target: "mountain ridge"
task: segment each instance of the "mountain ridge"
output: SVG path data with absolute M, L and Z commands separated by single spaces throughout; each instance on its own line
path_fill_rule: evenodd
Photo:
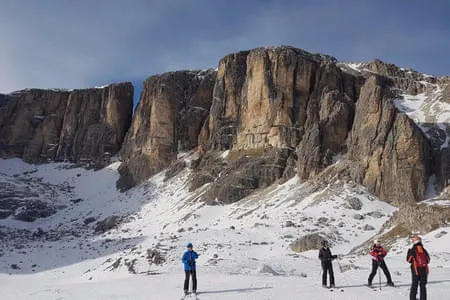
M 363 87 L 373 76 L 383 78 L 371 84 L 368 93 L 381 89 L 385 99 L 380 102 L 395 102 L 402 95 L 419 95 L 431 89 L 448 86 L 447 77 L 436 77 L 424 74 L 376 59 L 365 63 L 344 63 L 331 56 L 311 53 L 292 46 L 258 47 L 229 54 L 220 59 L 218 70 L 196 71 L 177 71 L 153 75 L 145 81 L 140 100 L 134 114 L 127 109 L 122 117 L 126 121 L 118 126 L 127 134 L 111 150 L 103 153 L 87 151 L 91 153 L 84 157 L 77 155 L 49 155 L 50 159 L 61 158 L 76 162 L 94 161 L 97 166 L 107 165 L 113 155 L 120 155 L 123 163 L 121 168 L 126 188 L 137 184 L 175 162 L 178 153 L 198 148 L 205 165 L 210 165 L 204 156 L 208 151 L 229 150 L 245 155 L 246 151 L 262 151 L 274 149 L 288 154 L 283 160 L 288 161 L 289 170 L 294 169 L 305 180 L 317 174 L 332 163 L 333 157 L 359 151 L 359 143 L 349 144 L 350 133 L 355 137 L 354 120 L 363 120 L 355 109 L 360 97 L 359 93 Z M 446 149 L 438 149 L 432 137 L 449 134 L 442 125 L 431 125 L 433 136 L 408 133 L 409 138 L 418 139 L 415 154 L 419 155 L 415 160 L 402 165 L 402 160 L 391 154 L 392 159 L 388 165 L 399 165 L 399 172 L 405 172 L 405 178 L 397 186 L 409 186 L 413 189 L 418 185 L 418 190 L 405 196 L 395 188 L 386 194 L 379 178 L 391 172 L 390 167 L 381 172 L 380 165 L 368 173 L 364 170 L 354 170 L 352 178 L 368 186 L 375 194 L 388 201 L 395 201 L 403 196 L 408 201 L 423 200 L 430 175 L 437 175 L 438 190 L 442 189 L 450 176 L 440 162 L 448 161 Z M 243 183 L 244 190 L 250 191 L 283 178 L 294 176 L 291 171 L 286 173 L 278 167 L 279 171 L 263 184 L 256 182 L 266 175 L 252 173 L 254 183 Z M 388 133 L 380 142 L 385 143 L 389 137 L 397 139 L 397 133 L 414 131 L 417 121 L 412 118 L 415 122 L 403 121 L 394 134 Z M 3 120 L 0 124 L 0 136 L 4 135 L 2 149 L 4 157 L 12 156 L 3 150 L 8 147 L 8 133 L 14 126 L 5 126 Z M 376 161 L 375 145 L 371 145 L 364 155 L 352 155 L 351 160 Z M 28 155 L 20 152 L 11 155 L 23 157 L 28 161 L 39 161 L 41 154 L 36 151 Z M 61 149 L 66 138 L 57 134 L 50 145 Z M 403 114 L 402 106 L 397 105 L 384 112 L 392 115 Z M 93 135 L 81 127 L 70 134 L 87 136 Z M 409 170 L 412 165 L 421 166 L 423 171 L 414 174 Z M 31 89 L 5 95 L 34 93 L 41 90 Z M 276 154 L 261 165 L 275 165 Z M 36 122 L 33 114 L 25 122 Z M 78 117 L 78 124 L 85 122 L 83 115 Z M 363 130 L 372 130 L 379 125 L 374 124 Z M 151 91 L 153 100 L 144 101 Z M 72 93 L 83 90 L 61 91 L 61 93 Z M 368 104 L 382 99 L 369 99 Z M 21 131 L 36 131 L 33 127 Z M 86 121 L 92 123 L 91 128 L 98 121 Z M 81 140 L 74 143 L 81 147 Z M 86 103 L 98 101 L 86 99 Z M 45 128 L 39 135 L 46 134 Z M 3 104 L 3 111 L 8 111 Z M 430 139 L 432 146 L 427 145 Z

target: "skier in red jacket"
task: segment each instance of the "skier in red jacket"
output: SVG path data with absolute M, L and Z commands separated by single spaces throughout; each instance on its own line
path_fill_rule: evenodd
M 386 277 L 387 281 L 387 285 L 392 286 L 394 286 L 394 282 L 393 284 L 390 273 L 384 260 L 385 256 L 387 255 L 387 251 L 381 246 L 381 242 L 378 239 L 374 241 L 374 245 L 371 248 L 369 253 L 373 257 L 372 260 L 372 270 L 369 276 L 368 281 L 368 286 L 371 286 L 372 284 L 373 279 L 377 272 L 378 267 L 380 267 L 383 271 Z

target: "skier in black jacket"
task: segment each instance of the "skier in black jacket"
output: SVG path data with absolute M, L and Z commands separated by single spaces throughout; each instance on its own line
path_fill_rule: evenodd
M 325 240 L 323 241 L 322 242 L 322 247 L 319 251 L 319 259 L 321 260 L 322 270 L 323 270 L 322 277 L 322 285 L 323 287 L 327 287 L 327 272 L 329 273 L 330 281 L 330 288 L 334 288 L 335 286 L 334 272 L 333 271 L 332 260 L 336 259 L 338 255 L 332 255 L 328 242 Z

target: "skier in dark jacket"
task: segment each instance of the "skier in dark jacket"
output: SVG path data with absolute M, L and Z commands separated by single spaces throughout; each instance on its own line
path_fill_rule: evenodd
M 415 300 L 416 298 L 419 282 L 420 284 L 420 300 L 426 300 L 427 297 L 426 292 L 427 277 L 429 272 L 428 265 L 430 261 L 430 257 L 428 253 L 424 248 L 422 244 L 421 238 L 418 236 L 413 236 L 412 239 L 413 247 L 408 250 L 407 257 L 407 261 L 411 266 L 412 278 L 412 282 L 410 292 L 410 299 Z
M 387 285 L 391 286 L 395 286 L 391 278 L 391 276 L 384 259 L 387 255 L 387 251 L 381 246 L 381 242 L 378 239 L 374 241 L 374 245 L 372 247 L 369 252 L 372 257 L 372 270 L 370 276 L 369 274 L 368 282 L 368 286 L 371 286 L 372 284 L 373 279 L 377 272 L 378 267 L 380 267 L 383 271 L 386 277 L 387 281 Z
M 322 277 L 322 285 L 323 287 L 327 287 L 327 272 L 329 273 L 330 281 L 330 288 L 334 288 L 335 286 L 334 272 L 333 271 L 332 260 L 336 259 L 338 255 L 332 255 L 328 243 L 325 239 L 322 243 L 322 247 L 319 251 L 319 259 L 321 260 L 322 270 L 323 270 Z
M 188 294 L 189 286 L 189 282 L 190 276 L 192 276 L 193 286 L 192 291 L 195 295 L 197 288 L 196 268 L 196 264 L 195 260 L 198 258 L 198 254 L 194 251 L 193 252 L 193 247 L 192 243 L 188 243 L 187 246 L 187 250 L 182 257 L 182 261 L 184 265 L 185 274 L 184 289 L 185 294 Z

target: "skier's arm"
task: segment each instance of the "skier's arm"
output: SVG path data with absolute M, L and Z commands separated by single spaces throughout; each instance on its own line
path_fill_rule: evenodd
M 317 257 L 321 260 L 323 260 L 323 251 L 321 248 L 319 251 L 319 256 Z
M 193 260 L 194 259 L 197 259 L 199 255 L 194 251 L 192 255 Z
M 430 263 L 430 256 L 428 252 L 424 249 L 426 255 L 428 259 L 428 263 Z
M 187 263 L 187 253 L 184 253 L 183 257 L 182 255 L 182 261 L 183 263 Z
M 407 257 L 406 259 L 408 263 L 413 263 L 414 257 L 413 250 L 411 249 L 409 249 L 407 253 Z

